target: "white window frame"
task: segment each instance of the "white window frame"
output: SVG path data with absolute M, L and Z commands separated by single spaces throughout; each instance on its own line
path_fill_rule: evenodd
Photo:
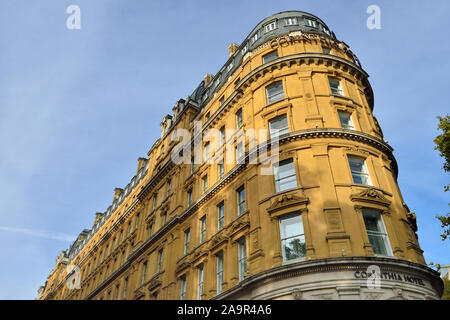
M 287 114 L 283 114 L 269 120 L 269 130 L 270 136 L 273 140 L 273 138 L 281 136 L 290 132 L 289 127 L 288 119 Z M 275 121 L 282 119 L 280 118 L 285 118 L 286 120 L 286 126 L 281 128 L 282 129 L 277 129 L 273 128 Z
M 218 211 L 217 222 L 218 222 L 217 226 L 217 230 L 219 231 L 222 230 L 225 224 L 224 221 L 225 210 L 224 209 L 224 202 L 222 201 L 217 207 Z
M 238 264 L 239 278 L 239 282 L 245 279 L 245 273 L 247 269 L 247 261 L 246 242 L 246 238 L 244 237 L 238 241 Z
M 276 20 L 271 22 L 266 25 L 265 26 L 265 32 L 267 33 L 276 29 L 277 28 L 277 24 Z
M 304 256 L 298 257 L 291 259 L 287 259 L 285 247 L 284 243 L 289 240 L 291 239 L 298 238 L 302 238 L 303 240 L 304 245 L 305 243 L 305 239 L 303 221 L 301 213 L 296 213 L 284 216 L 279 219 L 280 231 L 280 237 L 281 249 L 284 263 L 285 262 L 292 261 L 296 261 L 296 260 L 305 258 L 306 256 L 306 251 Z M 289 220 L 293 220 L 291 219 L 297 219 L 300 221 L 297 221 L 299 228 L 299 233 L 297 234 L 292 235 L 288 236 L 284 234 L 284 223 Z
M 372 182 L 371 179 L 370 174 L 367 167 L 366 159 L 358 156 L 348 155 L 348 161 L 352 178 L 353 183 L 355 184 L 372 186 Z M 352 169 L 351 162 L 355 162 L 357 161 L 362 162 L 362 171 L 353 171 Z M 359 183 L 355 182 L 354 175 L 360 176 L 363 183 Z M 366 183 L 364 183 L 364 179 L 366 179 Z
M 276 192 L 282 192 L 288 190 L 293 189 L 298 187 L 297 177 L 296 173 L 295 164 L 294 160 L 291 158 L 279 162 L 275 167 L 274 165 L 274 176 Z M 287 176 L 280 178 L 279 174 L 280 172 L 280 168 L 279 170 L 280 165 L 283 166 L 288 165 L 292 165 L 292 172 L 290 172 Z M 294 176 L 295 186 L 291 187 L 284 187 L 284 182 L 292 179 Z
M 330 77 L 329 78 L 329 83 L 331 94 L 334 95 L 345 96 L 342 86 L 342 84 L 340 80 L 336 78 Z M 332 86 L 332 82 L 334 82 L 338 84 L 337 88 L 335 88 Z
M 393 256 L 392 248 L 390 242 L 389 237 L 387 233 L 382 213 L 378 210 L 373 209 L 369 208 L 362 208 L 362 212 L 364 223 L 365 223 L 364 215 L 369 215 L 376 216 L 378 231 L 368 230 L 365 224 L 366 230 L 370 242 L 371 236 L 376 237 L 381 239 L 383 243 L 386 250 L 386 255 L 377 253 L 373 250 L 375 255 L 380 256 Z M 371 241 L 372 249 L 374 247 Z
M 198 279 L 197 296 L 198 300 L 200 300 L 202 299 L 203 289 L 204 271 L 204 266 L 202 263 L 198 268 Z
M 308 18 L 305 18 L 305 22 L 306 26 L 312 27 L 315 28 L 317 27 L 317 25 L 316 21 L 313 20 Z
M 217 279 L 216 286 L 217 286 L 216 290 L 216 294 L 219 294 L 222 290 L 223 280 L 224 266 L 224 262 L 223 251 L 221 251 L 217 254 L 216 258 L 217 266 Z
M 355 130 L 355 128 L 352 117 L 352 113 L 346 111 L 338 110 L 338 115 L 341 126 L 341 128 L 349 130 Z M 348 116 L 349 118 L 349 124 L 344 124 L 343 122 L 343 118 L 340 116 Z
M 298 19 L 295 17 L 291 17 L 293 18 L 286 18 L 285 21 L 285 25 L 287 26 L 298 25 Z
M 185 256 L 189 251 L 190 237 L 190 228 L 189 228 L 185 230 L 184 235 L 185 235 L 184 240 L 184 247 L 183 252 Z
M 246 211 L 245 194 L 245 186 L 242 186 L 236 190 L 237 196 L 237 202 L 238 216 L 240 216 Z M 241 200 L 241 191 L 243 191 L 243 197 Z
M 284 86 L 282 80 L 278 80 L 280 81 L 275 81 L 265 87 L 266 92 L 266 96 L 267 104 L 273 103 L 274 102 L 279 101 L 285 98 L 284 91 Z M 274 87 L 280 84 L 281 84 L 281 91 L 279 92 L 274 93 L 270 95 L 269 96 L 269 91 L 271 87 Z
M 186 275 L 182 275 L 184 276 L 181 276 L 181 281 L 180 296 L 180 300 L 185 300 L 186 296 Z
M 200 243 L 204 243 L 202 242 L 206 241 L 206 215 L 200 219 Z

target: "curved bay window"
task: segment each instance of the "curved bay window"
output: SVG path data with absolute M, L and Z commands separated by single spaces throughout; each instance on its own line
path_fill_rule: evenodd
M 301 214 L 293 214 L 280 218 L 280 230 L 281 244 L 283 257 L 283 261 L 287 261 L 295 259 L 302 258 L 306 256 L 306 246 L 303 225 L 302 218 Z

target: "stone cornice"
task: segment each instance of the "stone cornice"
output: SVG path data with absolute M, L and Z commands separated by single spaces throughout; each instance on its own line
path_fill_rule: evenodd
M 409 273 L 414 273 L 420 276 L 427 278 L 436 291 L 442 294 L 443 288 L 443 284 L 438 272 L 424 265 L 404 260 L 399 259 L 375 257 L 343 257 L 339 258 L 333 258 L 303 261 L 284 265 L 272 268 L 247 278 L 233 287 L 211 298 L 214 300 L 231 299 L 233 295 L 252 286 L 261 281 L 277 280 L 314 273 L 329 272 L 366 270 L 369 265 L 376 265 L 382 267 L 383 271 L 390 272 L 394 272 L 400 270 L 408 270 Z

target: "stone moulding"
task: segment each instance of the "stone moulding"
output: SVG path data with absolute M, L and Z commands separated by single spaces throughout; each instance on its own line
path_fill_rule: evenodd
M 390 201 L 383 195 L 381 191 L 376 190 L 375 188 L 371 188 L 369 187 L 357 193 L 351 195 L 350 198 L 352 201 L 365 202 L 379 204 L 384 206 L 389 207 L 391 201 Z

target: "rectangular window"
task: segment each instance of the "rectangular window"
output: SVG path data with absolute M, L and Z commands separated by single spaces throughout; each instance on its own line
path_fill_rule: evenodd
M 206 193 L 206 192 L 208 188 L 208 175 L 205 175 L 202 179 L 202 193 Z
M 251 43 L 253 44 L 257 41 L 259 37 L 258 33 L 256 33 L 251 39 Z
M 187 203 L 188 207 L 191 206 L 192 202 L 192 189 L 189 189 L 187 195 Z
M 218 294 L 222 291 L 223 277 L 223 253 L 222 251 L 217 254 L 217 286 L 216 293 Z
M 198 300 L 200 300 L 202 299 L 203 289 L 203 285 L 204 271 L 204 267 L 202 263 L 198 268 L 198 289 L 197 296 Z
M 205 216 L 201 218 L 200 223 L 200 243 L 203 243 L 206 239 L 206 216 Z
M 325 47 L 323 47 L 322 50 L 323 54 L 331 54 L 331 50 L 329 48 Z
M 137 229 L 139 225 L 140 219 L 140 214 L 138 213 L 136 217 L 135 225 L 135 229 Z
M 245 277 L 245 273 L 247 269 L 247 262 L 246 245 L 246 241 L 245 236 L 238 241 L 238 251 L 239 277 L 239 281 L 243 281 Z
M 207 112 L 205 116 L 205 121 L 208 121 L 210 117 L 210 112 Z
M 180 300 L 185 300 L 186 296 L 186 275 L 184 275 L 181 277 L 181 281 L 180 296 Z
M 171 189 L 171 180 L 170 178 L 167 182 L 167 188 L 166 197 L 169 197 Z
M 263 61 L 263 64 L 265 64 L 272 61 L 277 59 L 278 58 L 278 54 L 277 50 L 271 52 L 267 54 L 266 54 L 262 57 Z
M 287 117 L 285 114 L 277 117 L 269 121 L 269 125 L 270 137 L 273 138 L 289 133 L 289 129 Z
M 153 236 L 152 235 L 153 224 L 150 224 L 148 230 L 148 237 L 149 239 Z
M 193 174 L 195 170 L 195 164 L 194 157 L 192 157 L 191 160 L 191 166 L 190 173 Z
M 164 212 L 162 215 L 163 221 L 163 225 L 165 225 L 167 221 L 167 212 Z
M 241 142 L 239 142 L 236 147 L 236 161 L 238 164 L 243 163 L 243 160 L 240 159 L 244 156 L 243 146 L 243 143 Z
M 322 24 L 321 28 L 322 27 L 323 32 L 327 34 L 328 35 L 330 35 L 330 31 L 324 26 Z
M 329 83 L 331 91 L 331 92 L 333 95 L 337 95 L 344 96 L 344 93 L 342 88 L 341 83 L 338 79 L 334 78 L 329 78 Z
M 244 186 L 241 186 L 237 191 L 237 202 L 238 212 L 238 216 L 242 215 L 245 211 L 246 210 L 245 205 L 245 190 Z
M 355 184 L 368 185 L 372 185 L 371 181 L 365 161 L 365 159 L 359 157 L 353 156 L 348 156 L 349 165 L 351 170 L 352 178 L 353 176 L 353 181 Z
M 225 98 L 226 97 L 222 96 L 219 101 L 219 104 L 220 106 L 224 104 L 225 100 Z
M 284 98 L 284 94 L 282 81 L 278 81 L 271 84 L 266 87 L 266 92 L 267 102 L 268 104 L 282 99 Z
M 278 163 L 278 165 L 274 166 L 274 174 L 275 180 L 276 192 L 279 192 L 298 187 L 297 186 L 297 182 L 293 159 L 288 159 Z
M 233 62 L 231 62 L 227 67 L 227 72 L 231 71 L 233 67 Z
M 248 48 L 248 44 L 247 44 L 242 48 L 241 53 L 243 55 L 245 55 L 246 51 L 247 53 Z
M 158 266 L 157 271 L 158 273 L 161 272 L 162 268 L 163 258 L 163 249 L 161 249 L 160 251 L 159 249 L 158 256 Z
M 153 197 L 153 210 L 156 208 L 157 196 L 156 192 Z
M 208 160 L 210 156 L 210 145 L 208 141 L 206 144 L 205 142 L 204 149 L 204 153 L 203 155 L 204 161 L 208 161 Z
M 392 253 L 388 237 L 383 220 L 379 211 L 371 209 L 363 209 L 362 212 L 365 225 L 369 240 L 372 246 L 373 250 L 376 255 L 392 256 Z
M 242 127 L 243 123 L 242 109 L 239 109 L 236 113 L 235 117 L 236 119 L 236 129 L 238 129 Z
M 220 146 L 223 146 L 225 143 L 225 126 L 222 126 L 220 129 Z
M 276 21 L 274 21 L 270 23 L 265 26 L 265 31 L 268 32 L 269 32 L 277 28 L 277 26 Z
M 184 254 L 187 254 L 189 250 L 190 236 L 190 229 L 187 229 L 184 233 Z
M 298 24 L 297 19 L 298 18 L 293 17 L 295 18 L 289 18 L 285 19 L 285 24 L 288 26 L 292 25 L 296 25 Z
M 218 178 L 221 179 L 223 177 L 224 173 L 224 165 L 223 160 L 219 163 L 218 164 Z
M 121 297 L 125 300 L 126 300 L 127 294 L 128 278 L 125 278 L 123 292 L 123 296 Z
M 143 264 L 143 268 L 141 280 L 141 284 L 142 286 L 145 282 L 146 278 L 147 266 L 147 262 L 144 262 Z
M 341 126 L 343 129 L 354 130 L 355 130 L 354 124 L 353 123 L 351 114 L 347 112 L 342 111 L 338 111 L 339 118 L 340 120 Z
M 316 25 L 316 22 L 313 20 L 309 19 L 305 19 L 305 25 L 310 27 L 314 27 L 315 29 Z
M 300 214 L 288 216 L 280 219 L 280 230 L 281 244 L 283 256 L 283 261 L 288 261 L 294 259 L 301 258 L 306 256 L 306 247 L 303 227 L 302 218 Z
M 222 229 L 224 225 L 224 203 L 223 201 L 217 206 L 218 210 L 218 231 Z
M 115 300 L 118 300 L 119 294 L 119 284 L 116 284 L 115 289 Z

